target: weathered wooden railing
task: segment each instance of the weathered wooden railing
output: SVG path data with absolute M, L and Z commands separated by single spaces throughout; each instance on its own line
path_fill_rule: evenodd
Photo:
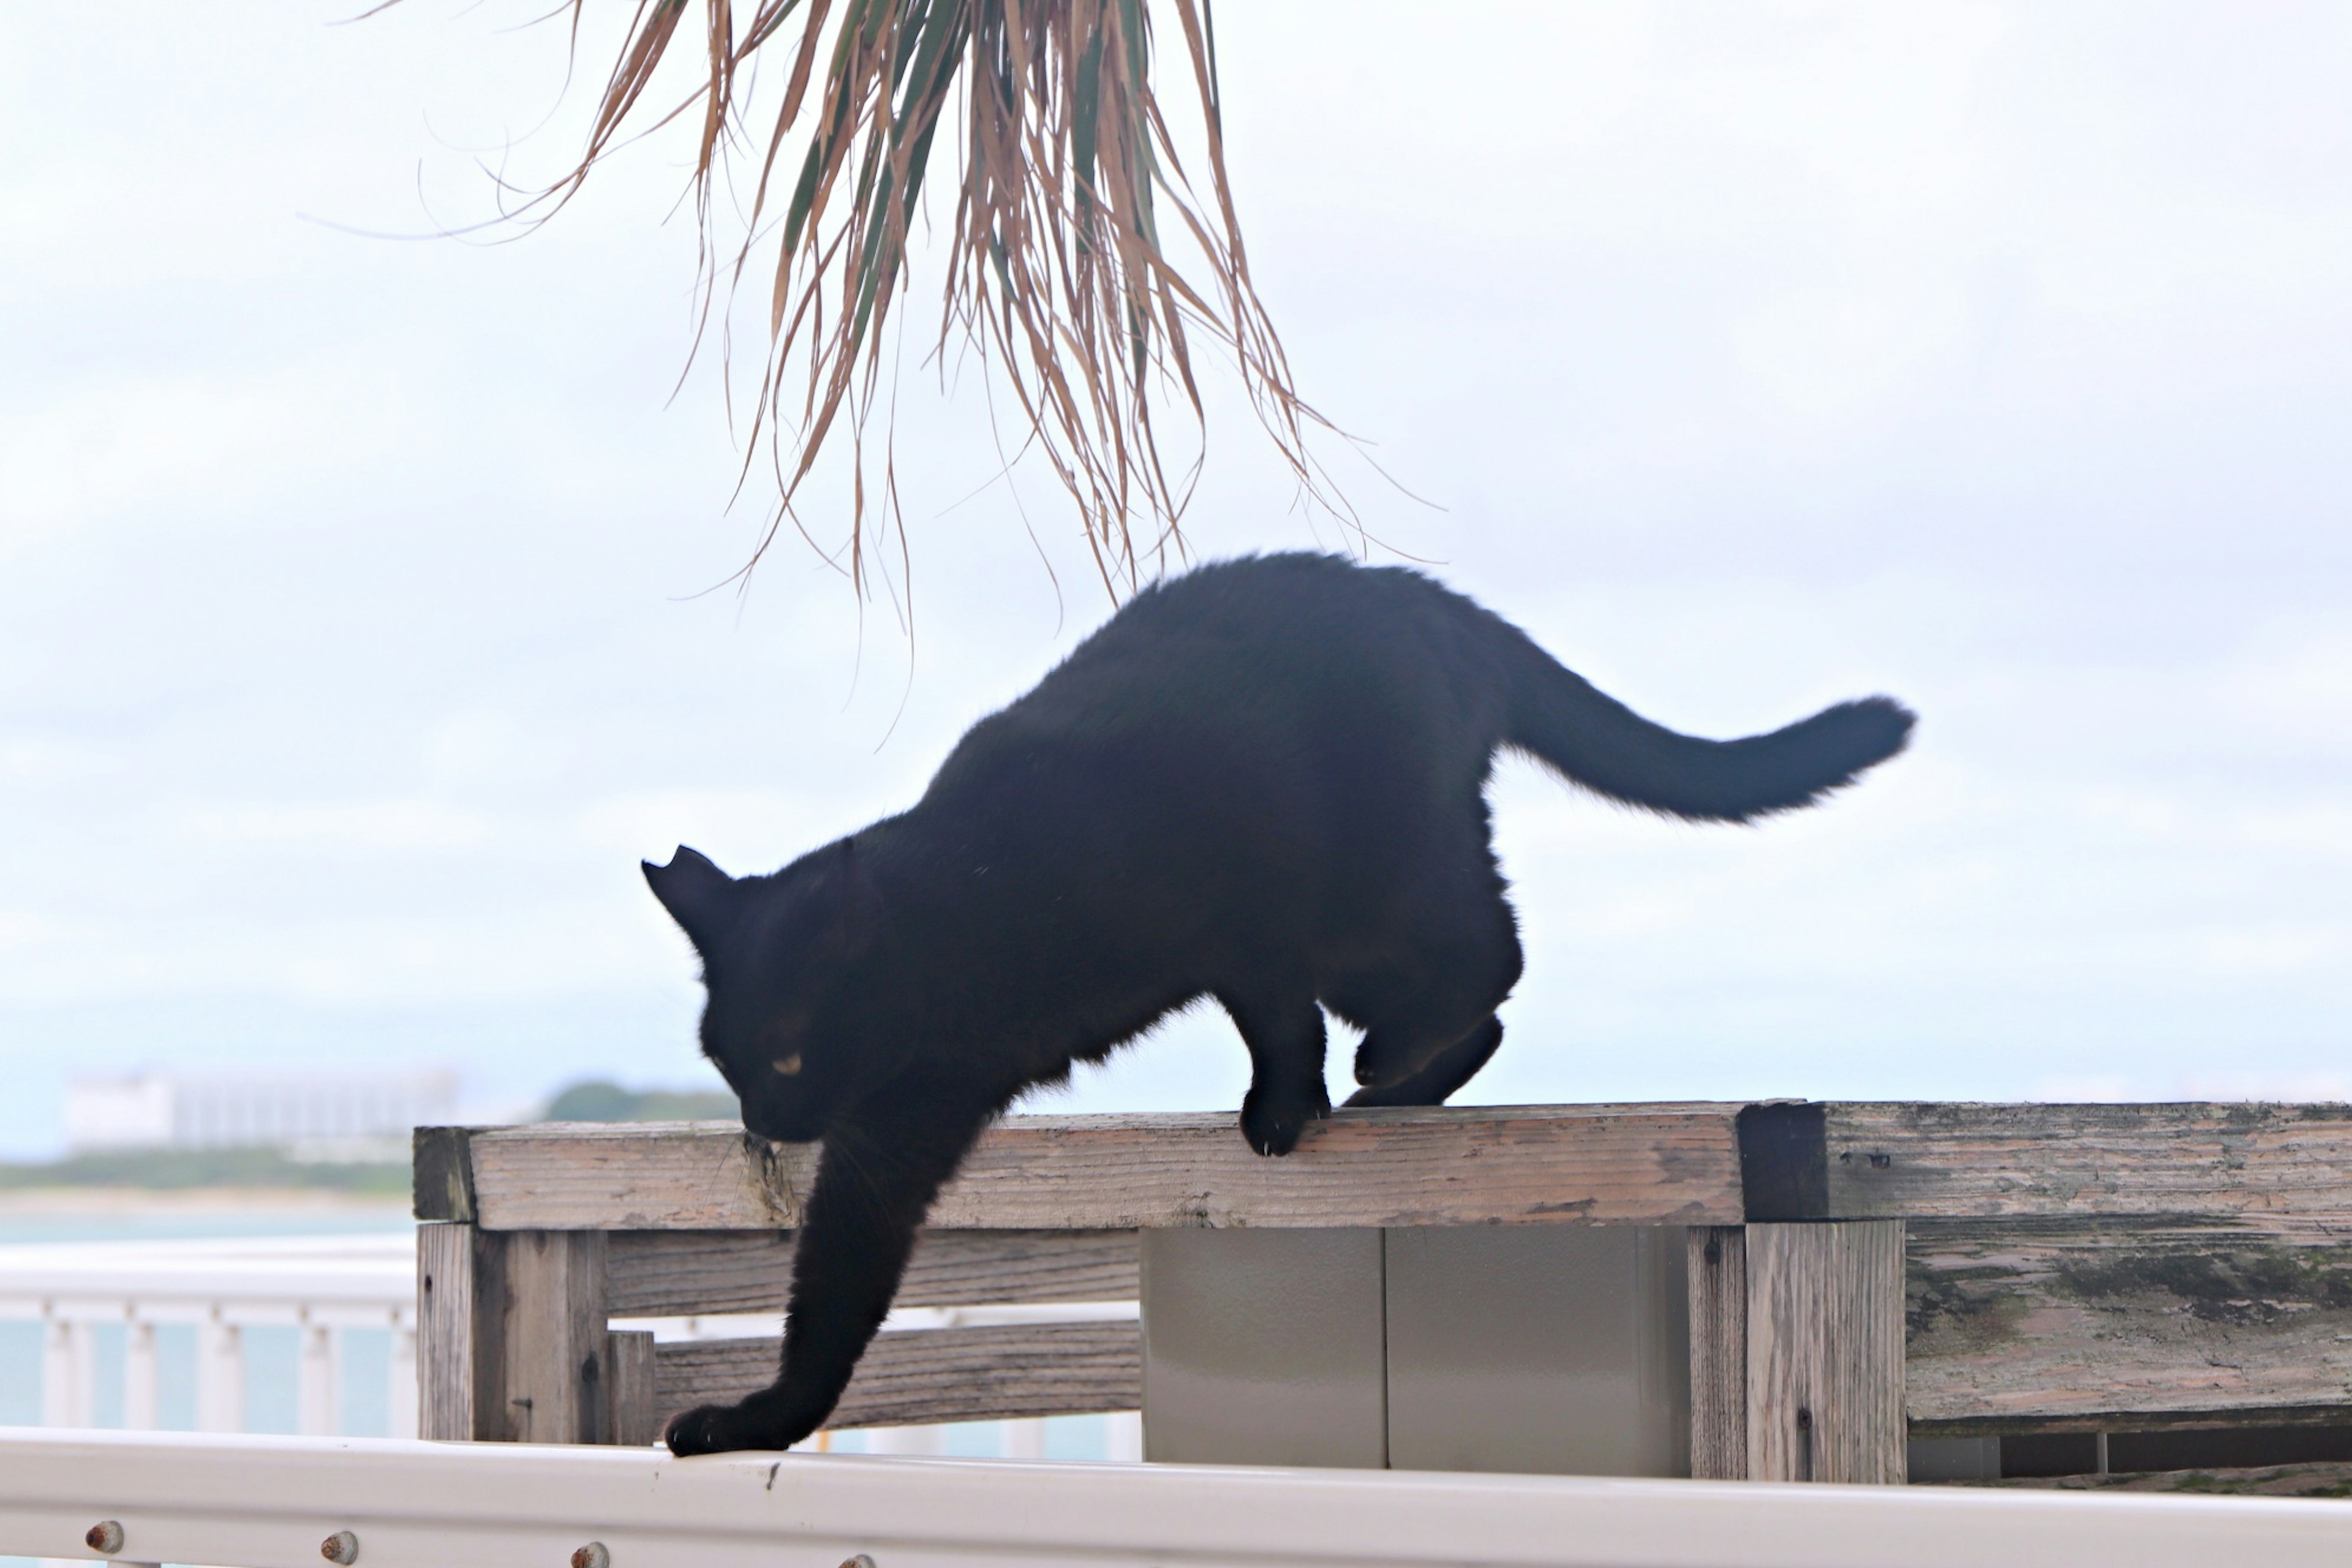
M 2352 1107 L 2244 1105 L 1958 1105 L 1782 1103 L 1458 1109 L 1339 1113 L 1282 1162 L 1251 1155 L 1225 1116 L 1014 1117 L 991 1133 L 937 1205 L 900 1295 L 901 1306 L 1143 1300 L 1143 1321 L 1038 1322 L 882 1335 L 834 1420 L 860 1426 L 1144 1408 L 1149 1453 L 1262 1459 L 1177 1433 L 1219 1347 L 1255 1331 L 1229 1289 L 1200 1330 L 1201 1276 L 1227 1268 L 1208 1229 L 1302 1237 L 1297 1251 L 1257 1255 L 1325 1281 L 1264 1325 L 1323 1363 L 1283 1398 L 1383 1423 L 1366 1446 L 1330 1447 L 1327 1462 L 1576 1469 L 1584 1462 L 1534 1437 L 1531 1460 L 1430 1441 L 1429 1421 L 1521 1420 L 1494 1404 L 1591 1384 L 1591 1368 L 1510 1364 L 1591 1332 L 1591 1300 L 1516 1336 L 1507 1321 L 1548 1312 L 1544 1292 L 1584 1268 L 1614 1268 L 1638 1314 L 1620 1382 L 1676 1416 L 1675 1440 L 1621 1467 L 1719 1477 L 1900 1481 L 1908 1438 L 2352 1421 Z M 648 1440 L 668 1410 L 749 1391 L 772 1374 L 773 1338 L 667 1344 L 610 1330 L 612 1319 L 779 1310 L 812 1152 L 764 1144 L 726 1126 L 557 1126 L 422 1130 L 417 1143 L 423 1429 L 427 1436 L 579 1442 Z M 1559 1248 L 1624 1226 L 1650 1239 L 1643 1250 Z M 1654 1374 L 1663 1345 L 1675 1362 L 1670 1388 Z M 1348 1379 L 1376 1385 L 1351 1405 Z M 1492 1272 L 1501 1297 L 1471 1289 Z

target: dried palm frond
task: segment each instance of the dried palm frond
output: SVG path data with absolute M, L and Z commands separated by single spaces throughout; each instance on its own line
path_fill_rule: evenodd
M 1213 212 L 1196 198 L 1151 83 L 1152 37 L 1145 0 L 757 0 L 740 21 L 730 0 L 703 0 L 701 86 L 649 123 L 700 113 L 693 191 L 703 229 L 705 303 L 744 282 L 759 248 L 776 238 L 767 347 L 746 465 L 768 435 L 781 503 L 751 561 L 772 543 L 828 437 L 845 419 L 855 457 L 845 568 L 861 588 L 887 516 L 868 517 L 866 419 L 884 400 L 884 329 L 908 272 L 908 240 L 939 132 L 959 119 L 962 162 L 939 340 L 943 355 L 959 335 L 1003 376 L 1025 426 L 1013 457 L 1034 447 L 1077 504 L 1093 559 L 1114 596 L 1184 550 L 1181 523 L 1199 461 L 1172 476 L 1159 449 L 1154 391 L 1180 390 L 1197 431 L 1203 416 L 1194 349 L 1203 339 L 1236 365 L 1256 414 L 1309 496 L 1325 497 L 1305 436 L 1321 419 L 1297 397 L 1278 339 L 1253 288 L 1225 169 L 1210 0 L 1173 0 L 1199 100 Z M 535 199 L 550 211 L 570 197 L 635 123 L 658 66 L 686 28 L 687 0 L 639 0 L 577 166 Z M 759 156 L 741 241 L 726 261 L 713 243 L 714 195 L 742 153 Z M 788 63 L 772 125 L 751 133 L 755 59 Z M 1190 245 L 1207 284 L 1189 283 L 1162 244 L 1171 230 Z M 882 492 L 897 505 L 886 430 Z M 583 0 L 570 0 L 575 38 Z

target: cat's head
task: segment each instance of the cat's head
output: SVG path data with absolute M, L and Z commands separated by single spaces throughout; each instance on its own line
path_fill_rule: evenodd
M 667 866 L 643 865 L 651 890 L 688 936 L 700 956 L 707 999 L 700 1027 L 701 1048 L 739 1096 L 746 1128 L 772 1140 L 800 1142 L 822 1137 L 835 1119 L 887 1075 L 891 1064 L 877 1059 L 867 1025 L 879 996 L 862 981 L 863 960 L 883 938 L 885 925 L 878 891 L 846 838 L 806 856 L 774 875 L 733 879 L 699 853 L 681 845 Z

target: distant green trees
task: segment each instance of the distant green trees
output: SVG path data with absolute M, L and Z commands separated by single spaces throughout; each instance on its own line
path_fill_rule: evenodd
M 0 1189 L 101 1188 L 140 1191 L 236 1190 L 326 1190 L 369 1197 L 404 1196 L 410 1184 L 407 1162 L 302 1158 L 276 1147 L 208 1149 L 142 1149 L 83 1153 L 47 1162 L 0 1164 Z
M 724 1090 L 628 1089 L 608 1079 L 584 1079 L 567 1086 L 551 1100 L 540 1117 L 543 1121 L 619 1122 L 722 1120 L 740 1121 L 740 1105 L 734 1095 Z

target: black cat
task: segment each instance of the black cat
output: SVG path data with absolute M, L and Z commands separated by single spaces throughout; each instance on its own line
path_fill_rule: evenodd
M 1485 789 L 1496 749 L 1515 746 L 1610 799 L 1682 817 L 1738 822 L 1808 805 L 1904 747 L 1914 716 L 1885 697 L 1842 704 L 1771 734 L 1728 742 L 1695 740 L 1651 724 L 1560 666 L 1513 626 L 1418 574 L 1307 553 L 1214 563 L 1139 594 L 1030 693 L 970 730 L 915 806 L 765 876 L 732 879 L 688 847 L 645 875 L 700 953 L 708 995 L 700 1043 L 740 1099 L 746 1128 L 774 1141 L 824 1141 L 797 1247 L 780 1380 L 739 1404 L 685 1412 L 667 1435 L 675 1453 L 788 1447 L 824 1420 L 887 1310 L 926 1208 L 986 1124 L 1028 1089 L 1061 1079 L 1196 998 L 1213 996 L 1234 1019 L 1253 1060 L 1240 1128 L 1259 1153 L 1284 1155 L 1327 1110 L 1324 1008 L 1363 1029 L 1349 1105 L 1438 1105 L 1478 1070 L 1500 1042 L 1497 1010 L 1523 968 L 1514 914 L 1491 850 Z

